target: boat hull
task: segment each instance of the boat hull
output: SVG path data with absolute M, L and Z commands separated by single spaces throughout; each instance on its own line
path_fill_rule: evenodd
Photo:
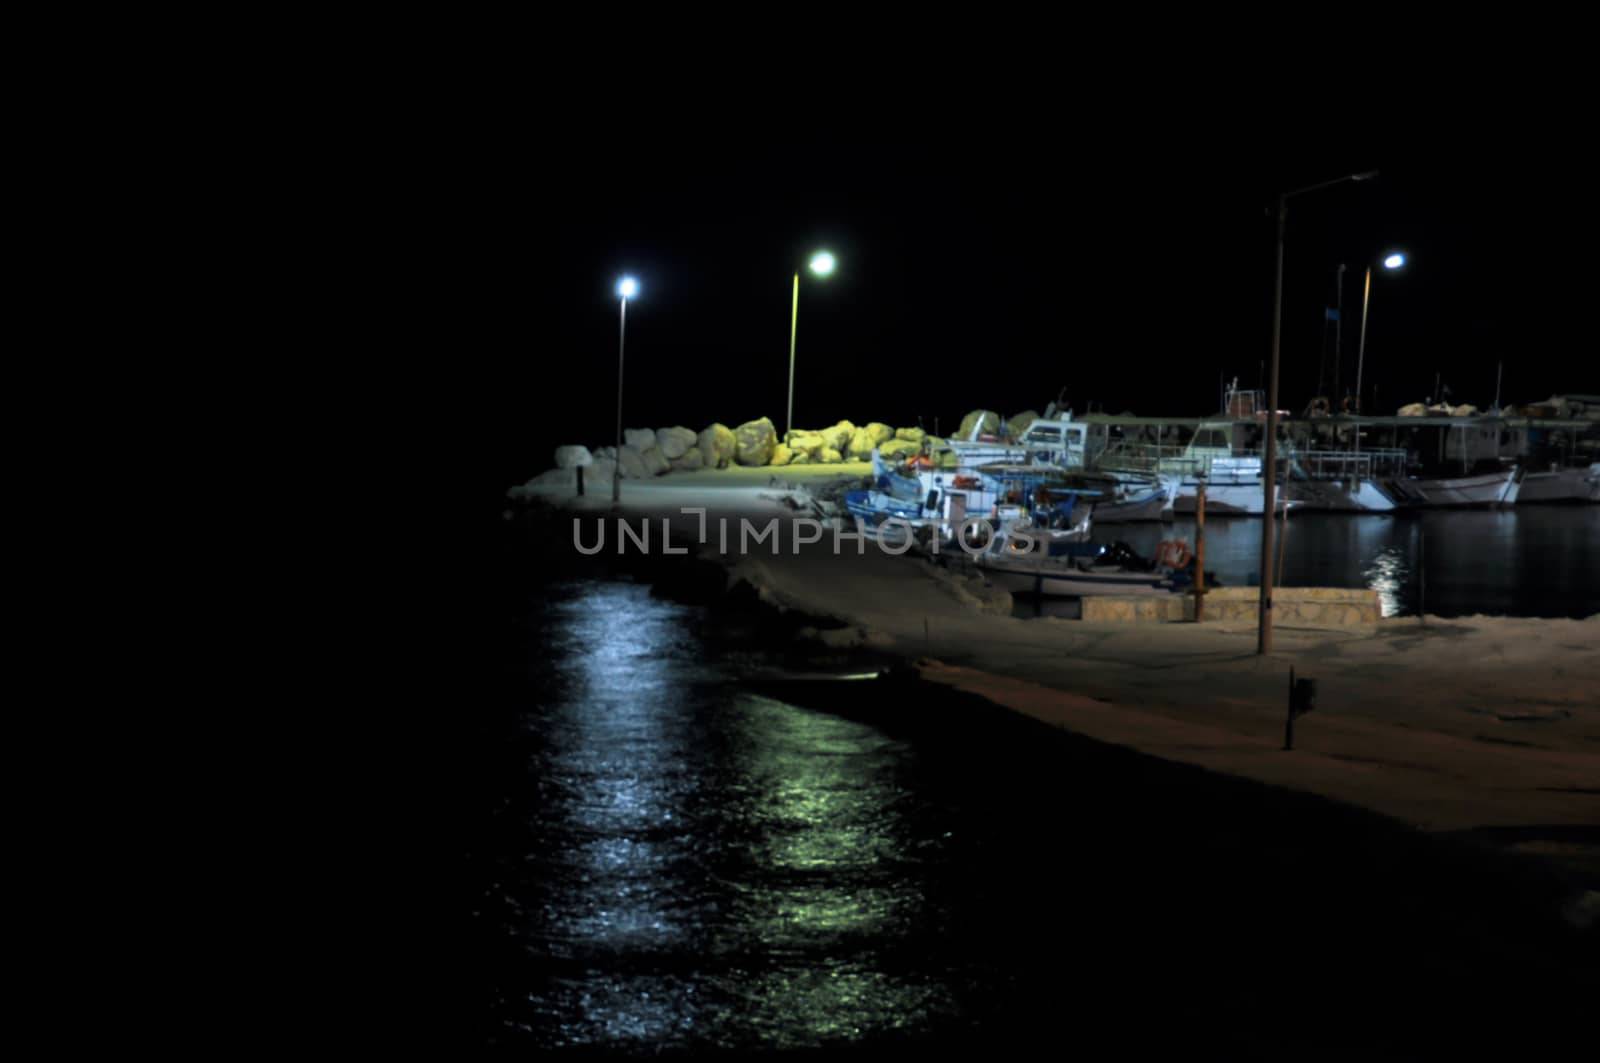
M 1299 509 L 1311 511 L 1381 513 L 1393 512 L 1397 507 L 1395 501 L 1379 484 L 1369 480 L 1356 481 L 1333 479 L 1294 481 L 1287 486 L 1288 499 L 1298 504 Z
M 1092 516 L 1095 523 L 1124 523 L 1161 520 L 1170 502 L 1171 493 L 1163 487 L 1142 497 L 1120 502 L 1096 504 Z
M 1517 499 L 1517 504 L 1596 501 L 1596 484 L 1590 481 L 1591 472 L 1584 467 L 1555 468 L 1541 472 L 1529 472 L 1525 475 Z
M 1073 570 L 1070 566 L 1039 564 L 1011 564 L 986 557 L 979 561 L 985 577 L 995 586 L 1014 592 L 1040 594 L 1053 597 L 1079 597 L 1101 595 L 1168 595 L 1174 593 L 1170 578 L 1162 574 L 1119 571 L 1103 572 Z
M 1415 478 L 1387 481 L 1384 488 L 1405 508 L 1463 507 L 1502 508 L 1516 504 L 1522 480 L 1519 469 L 1513 468 L 1499 472 L 1469 477 L 1427 479 Z
M 1260 481 L 1253 483 L 1207 483 L 1206 510 L 1208 516 L 1261 516 L 1264 511 L 1263 486 Z M 1185 481 L 1179 489 L 1171 511 L 1180 515 L 1193 515 L 1196 511 L 1198 481 Z M 1276 493 L 1275 508 L 1280 510 L 1287 504 L 1281 483 Z

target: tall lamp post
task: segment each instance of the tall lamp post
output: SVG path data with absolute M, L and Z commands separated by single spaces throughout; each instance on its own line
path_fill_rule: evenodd
M 1376 177 L 1377 170 L 1341 177 L 1278 195 L 1275 204 L 1276 228 L 1276 269 L 1266 437 L 1262 466 L 1264 503 L 1262 545 L 1260 565 L 1260 592 L 1258 630 L 1258 655 L 1271 653 L 1271 637 L 1273 569 L 1273 543 L 1275 527 L 1276 443 L 1283 282 L 1284 241 L 1288 199 L 1348 181 L 1362 181 Z
M 788 399 L 784 438 L 786 439 L 792 427 L 793 396 L 795 361 L 795 340 L 797 325 L 799 285 L 800 275 L 796 270 L 793 280 L 793 299 L 791 325 L 790 365 Z M 813 255 L 808 268 L 819 277 L 826 277 L 832 273 L 836 264 L 834 256 L 825 250 Z
M 1356 387 L 1355 409 L 1358 414 L 1361 410 L 1361 390 L 1362 370 L 1364 362 L 1364 346 L 1366 330 L 1367 314 L 1371 288 L 1372 268 L 1370 264 L 1366 267 L 1364 287 L 1360 337 L 1358 348 L 1358 369 Z M 1384 258 L 1382 264 L 1387 270 L 1397 270 L 1404 266 L 1406 260 L 1404 253 L 1393 253 Z
M 639 286 L 634 278 L 625 276 L 619 280 L 616 291 L 620 299 L 619 334 L 619 360 L 616 427 L 616 454 L 614 462 L 613 491 L 613 505 L 620 503 L 620 460 L 623 441 L 622 416 L 623 376 L 626 315 L 626 308 L 629 299 L 636 295 Z

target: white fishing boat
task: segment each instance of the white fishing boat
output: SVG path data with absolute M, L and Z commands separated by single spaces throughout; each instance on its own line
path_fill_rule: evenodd
M 1525 473 L 1516 501 L 1519 505 L 1534 503 L 1578 502 L 1595 500 L 1593 479 L 1595 466 L 1586 467 L 1553 467 L 1536 471 L 1530 469 Z
M 1165 514 L 1194 514 L 1200 484 L 1207 486 L 1207 514 L 1260 516 L 1264 510 L 1261 443 L 1264 432 L 1265 412 L 1259 409 L 1259 392 L 1245 392 L 1233 387 L 1225 393 L 1225 413 L 1204 419 L 1181 419 L 1094 415 L 1084 420 L 1091 427 L 1090 446 L 1094 471 L 1121 477 L 1155 479 L 1175 487 Z M 1288 454 L 1281 451 L 1278 459 L 1280 484 Z M 1280 493 L 1278 506 L 1285 506 L 1288 500 Z
M 1429 507 L 1471 507 L 1504 508 L 1517 503 L 1522 481 L 1522 470 L 1518 465 L 1509 468 L 1483 474 L 1457 477 L 1418 477 L 1390 480 L 1384 487 L 1404 506 L 1412 508 Z

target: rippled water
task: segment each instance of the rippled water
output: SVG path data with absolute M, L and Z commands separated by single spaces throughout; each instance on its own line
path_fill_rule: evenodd
M 511 929 L 550 963 L 550 977 L 508 1011 L 506 1023 L 552 1045 L 759 1044 L 771 1047 L 806 1045 L 926 1024 L 952 1007 L 951 990 L 937 975 L 893 957 L 900 943 L 937 935 L 942 903 L 918 887 L 921 865 L 940 859 L 949 835 L 913 821 L 907 775 L 916 765 L 906 746 L 863 725 L 738 692 L 704 662 L 683 608 L 653 600 L 636 584 L 584 585 L 548 611 L 548 638 L 538 650 L 560 695 L 530 711 L 521 724 L 540 741 L 535 817 L 523 841 L 538 858 L 537 874 L 501 897 L 518 915 Z
M 1457 924 L 1501 903 L 1505 882 L 1465 880 L 1411 835 L 1356 812 L 1114 750 L 971 705 L 920 704 L 911 724 L 882 727 L 748 693 L 704 636 L 705 613 L 659 600 L 635 583 L 578 581 L 532 589 L 519 619 L 504 707 L 484 727 L 483 832 L 472 841 L 485 1041 L 493 1045 L 650 1055 L 663 1051 L 855 1049 L 870 1057 L 889 1047 L 992 1049 L 1009 1045 L 1207 1045 L 1243 1053 L 1295 1041 L 1300 994 L 1347 992 L 1336 965 L 1359 958 L 1368 1019 L 1394 1015 L 1410 985 L 1466 992 L 1485 941 L 1456 942 Z M 1489 943 L 1530 969 L 1555 963 L 1541 922 Z M 1372 1048 L 1374 1033 L 1360 1023 L 1322 1040 Z M 1404 940 L 1404 968 L 1384 958 Z
M 1600 612 L 1600 505 L 1518 507 L 1508 510 L 1443 510 L 1411 515 L 1294 514 L 1290 519 L 1282 570 L 1285 586 L 1369 587 L 1379 591 L 1384 615 L 1416 615 L 1422 605 L 1430 615 L 1588 616 Z M 1245 518 L 1208 519 L 1206 530 L 1206 567 L 1230 587 L 1258 583 L 1262 521 Z M 1095 541 L 1123 540 L 1147 557 L 1164 538 L 1196 539 L 1193 519 L 1180 519 L 1167 524 L 1102 525 L 1093 530 Z

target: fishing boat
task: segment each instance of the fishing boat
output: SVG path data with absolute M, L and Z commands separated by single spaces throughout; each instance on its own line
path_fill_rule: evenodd
M 1170 558 L 1178 565 L 1146 562 L 1123 543 L 1109 545 L 1084 542 L 1075 549 L 1051 549 L 1051 545 L 1036 538 L 1029 529 L 1007 528 L 997 532 L 987 549 L 975 561 L 990 584 L 1017 593 L 1029 593 L 1042 596 L 1072 598 L 1096 595 L 1160 595 L 1183 592 L 1193 582 L 1186 552 Z M 1215 582 L 1208 572 L 1208 583 Z
M 874 452 L 872 486 L 847 493 L 844 507 L 867 527 L 899 541 L 909 532 L 914 538 L 926 528 L 946 542 L 980 521 L 990 528 L 1021 520 L 1043 537 L 1061 541 L 1087 538 L 1091 519 L 1091 504 L 1106 497 L 1101 487 L 1052 465 L 999 462 L 963 470 L 895 469 Z
M 1181 483 L 1176 477 L 1163 482 L 1158 480 L 1141 485 L 1137 482 L 1120 482 L 1121 499 L 1113 495 L 1111 500 L 1096 503 L 1093 510 L 1093 519 L 1099 524 L 1123 523 L 1164 520 L 1171 512 Z
M 1224 412 L 1209 418 L 1184 419 L 1094 415 L 1084 418 L 1090 429 L 1089 448 L 1092 470 L 1133 482 L 1140 479 L 1173 487 L 1162 515 L 1195 513 L 1200 485 L 1206 485 L 1208 515 L 1259 515 L 1265 510 L 1261 444 L 1266 413 L 1260 409 L 1259 392 L 1239 391 L 1236 384 L 1224 393 Z M 1288 455 L 1278 456 L 1278 473 L 1281 484 Z M 1282 494 L 1276 508 L 1286 507 L 1287 499 Z
M 1095 519 L 1103 524 L 1163 519 L 1170 515 L 1178 484 L 1177 477 L 1110 471 L 1087 473 L 1088 425 L 1074 420 L 1070 410 L 1058 414 L 1053 402 L 1044 418 L 1033 421 L 1016 442 L 1004 443 L 979 439 L 975 427 L 971 441 L 949 440 L 941 445 L 929 464 L 945 474 L 946 484 L 952 474 L 957 481 L 970 480 L 986 466 L 1037 466 L 1064 474 L 1092 476 L 1093 482 L 1082 485 L 1099 493 Z M 966 512 L 983 512 L 995 500 L 968 496 Z M 924 490 L 943 489 L 943 485 L 923 472 Z M 982 489 L 983 485 L 956 483 L 957 488 Z
M 1546 503 L 1596 501 L 1592 483 L 1596 466 L 1582 467 L 1553 465 L 1547 468 L 1537 470 L 1529 469 L 1525 474 L 1516 500 L 1518 505 Z

